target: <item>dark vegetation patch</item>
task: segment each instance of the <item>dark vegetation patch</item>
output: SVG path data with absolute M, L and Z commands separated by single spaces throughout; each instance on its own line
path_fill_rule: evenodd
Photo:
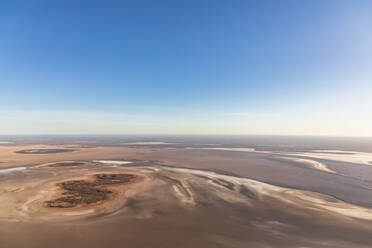
M 60 163 L 57 163 L 53 164 L 47 166 L 49 167 L 73 167 L 80 166 L 86 164 L 83 162 L 58 162 Z
M 232 191 L 236 190 L 235 189 L 235 185 L 232 183 L 222 179 L 209 179 L 214 183 L 224 187 Z
M 15 153 L 24 154 L 44 154 L 57 153 L 72 152 L 77 150 L 71 149 L 27 149 L 25 150 L 16 151 Z
M 251 199 L 257 200 L 258 198 L 252 191 L 245 186 L 243 185 L 241 185 L 240 188 L 239 192 L 243 195 Z
M 46 206 L 52 208 L 70 208 L 75 207 L 79 205 L 87 205 L 99 202 L 108 199 L 110 194 L 114 193 L 109 190 L 104 188 L 104 186 L 116 185 L 121 184 L 128 183 L 137 176 L 130 174 L 95 174 L 95 180 L 92 182 L 81 180 L 75 180 L 63 182 L 58 185 L 66 191 L 62 194 L 65 196 L 50 201 L 46 201 Z

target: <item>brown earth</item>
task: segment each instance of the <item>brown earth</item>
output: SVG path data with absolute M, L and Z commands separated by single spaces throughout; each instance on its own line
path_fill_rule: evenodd
M 93 181 L 81 180 L 68 181 L 57 184 L 65 191 L 61 194 L 65 196 L 56 199 L 45 202 L 46 206 L 52 208 L 71 208 L 79 206 L 86 206 L 109 199 L 109 195 L 113 193 L 111 190 L 107 189 L 107 186 L 117 185 L 129 183 L 134 180 L 136 176 L 129 174 L 94 174 L 95 179 Z

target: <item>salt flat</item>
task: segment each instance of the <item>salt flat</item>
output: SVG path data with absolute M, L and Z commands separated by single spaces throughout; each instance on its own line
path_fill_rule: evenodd
M 372 218 L 371 184 L 368 180 L 372 167 L 358 163 L 348 164 L 343 161 L 323 159 L 309 154 L 350 156 L 345 152 L 308 150 L 299 152 L 257 149 L 253 147 L 222 147 L 218 145 L 199 145 L 213 143 L 201 142 L 194 144 L 154 144 L 150 146 L 128 146 L 122 144 L 127 142 L 109 140 L 105 141 L 75 142 L 65 140 L 57 144 L 37 141 L 33 143 L 4 146 L 0 148 L 0 202 L 0 239 L 6 247 L 37 247 L 41 243 L 47 243 L 50 247 L 81 246 L 88 245 L 93 248 L 102 246 L 119 247 L 124 243 L 134 247 L 154 247 L 164 247 L 164 242 L 171 244 L 178 242 L 182 248 L 191 246 L 188 234 L 196 238 L 192 241 L 203 247 L 224 247 L 228 244 L 233 244 L 237 247 L 264 247 L 275 243 L 277 247 L 369 247 Z M 74 151 L 61 153 L 16 153 L 20 150 L 64 149 L 72 146 Z M 126 174 L 135 175 L 136 180 L 129 184 L 116 183 L 116 178 Z M 109 184 L 94 182 L 97 176 L 108 175 L 115 183 Z

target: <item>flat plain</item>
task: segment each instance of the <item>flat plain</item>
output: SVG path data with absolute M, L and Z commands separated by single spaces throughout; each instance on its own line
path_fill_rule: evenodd
M 350 141 L 346 147 L 337 146 L 338 142 L 327 142 L 323 140 L 279 140 L 275 138 L 256 141 L 254 137 L 245 137 L 244 140 L 225 137 L 48 137 L 13 137 L 1 140 L 0 147 L 0 247 L 71 247 L 242 247 L 371 247 L 372 239 L 372 155 L 366 142 Z

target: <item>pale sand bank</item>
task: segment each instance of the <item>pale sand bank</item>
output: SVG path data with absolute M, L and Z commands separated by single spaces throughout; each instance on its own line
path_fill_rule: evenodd
M 210 148 L 206 147 L 201 149 L 213 150 L 230 151 L 247 152 L 268 153 L 266 154 L 282 155 L 301 156 L 305 157 L 323 159 L 337 161 L 353 163 L 369 165 L 372 165 L 372 153 L 360 152 L 349 151 L 333 150 L 316 150 L 309 152 L 287 152 L 265 151 L 259 151 L 253 148 L 230 148 L 226 147 L 222 148 Z
M 129 161 L 125 161 L 109 160 L 95 160 L 92 162 L 96 162 L 106 164 L 130 164 L 133 162 Z
M 294 157 L 281 157 L 281 158 L 289 160 L 296 162 L 302 163 L 307 165 L 311 168 L 318 170 L 319 170 L 330 173 L 336 173 L 336 172 L 330 169 L 324 164 L 313 160 L 307 159 L 298 158 Z

